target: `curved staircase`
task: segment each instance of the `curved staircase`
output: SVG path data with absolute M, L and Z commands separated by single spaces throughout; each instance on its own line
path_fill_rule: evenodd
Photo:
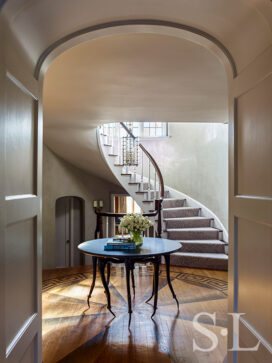
M 186 198 L 183 194 L 166 187 L 164 193 L 164 197 L 162 205 L 162 216 L 163 232 L 162 236 L 166 238 L 179 241 L 181 245 L 180 251 L 172 255 L 170 264 L 188 267 L 227 270 L 228 266 L 228 255 L 226 254 L 227 242 L 223 241 L 223 237 L 227 235 L 225 230 L 223 234 L 224 228 L 216 216 L 204 206 L 188 197 Z M 161 188 L 155 169 L 151 178 L 152 171 L 150 159 L 146 164 L 148 170 L 144 172 L 144 152 L 139 159 L 139 167 L 132 167 L 124 166 L 122 160 L 122 145 L 121 140 L 125 132 L 120 124 L 108 124 L 101 127 L 98 131 L 98 142 L 102 153 L 110 169 L 126 191 L 134 199 L 144 212 L 148 212 L 154 209 L 155 200 L 161 198 Z M 181 198 L 175 197 L 180 194 Z

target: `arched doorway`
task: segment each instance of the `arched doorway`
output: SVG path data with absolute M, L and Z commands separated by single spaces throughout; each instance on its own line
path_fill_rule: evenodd
M 2 324 L 0 335 L 3 341 L 6 333 L 6 350 L 4 345 L 0 352 L 0 360 L 12 359 L 11 356 L 21 361 L 41 361 L 40 302 L 39 294 L 41 277 L 41 205 L 41 166 L 42 120 L 34 124 L 31 110 L 36 109 L 41 96 L 38 85 L 32 78 L 28 68 L 31 58 L 35 64 L 33 57 L 35 43 L 28 39 L 23 43 L 8 39 L 8 49 L 15 49 L 5 57 L 1 56 L 7 52 L 2 45 L 5 33 L 14 33 L 5 31 L 6 25 L 0 18 L 1 50 L 0 78 L 2 83 L 0 101 L 9 117 L 3 117 L 0 134 L 1 156 L 1 180 L 9 186 L 14 186 L 13 181 L 17 180 L 18 186 L 14 194 L 1 187 L 1 211 L 7 209 L 7 215 L 1 216 L 0 227 L 1 237 L 9 248 L 1 248 L 1 266 L 3 266 L 3 284 L 1 280 L 1 313 L 8 318 L 8 324 Z M 269 126 L 271 103 L 266 101 L 262 105 L 260 101 L 268 99 L 262 96 L 271 94 L 270 84 L 262 82 L 271 80 L 271 49 L 265 38 L 267 33 L 263 30 L 263 36 L 258 36 L 260 28 L 255 26 L 249 11 L 242 12 L 242 22 L 239 16 L 239 7 L 233 18 L 237 18 L 239 26 L 227 29 L 227 24 L 231 21 L 225 21 L 225 16 L 238 2 L 226 3 L 226 9 L 222 8 L 221 15 L 216 17 L 211 6 L 208 11 L 201 12 L 201 19 L 207 18 L 213 29 L 199 22 L 199 29 L 207 29 L 214 33 L 214 25 L 223 23 L 212 19 L 224 19 L 224 25 L 219 29 L 226 29 L 226 44 L 231 45 L 232 36 L 234 41 L 233 48 L 238 50 L 235 59 L 241 64 L 237 79 L 230 83 L 230 128 L 230 232 L 233 242 L 231 249 L 230 297 L 231 301 L 229 311 L 246 311 L 258 295 L 253 288 L 246 288 L 246 284 L 259 280 L 262 287 L 267 291 L 264 277 L 269 276 L 269 261 L 265 265 L 263 256 L 268 257 L 269 233 L 262 231 L 263 235 L 252 241 L 248 237 L 254 238 L 253 230 L 271 225 L 270 210 L 271 190 L 263 187 L 262 182 L 271 180 L 264 177 L 270 157 Z M 16 267 L 23 263 L 31 268 L 29 275 L 24 280 L 24 286 L 31 284 L 31 293 L 20 294 L 20 308 L 26 307 L 24 311 L 13 309 L 12 302 L 16 301 L 7 289 L 21 286 L 18 279 L 13 284 L 9 276 L 19 277 L 20 273 L 7 274 L 5 268 L 9 263 L 8 258 L 14 250 Z M 11 119 L 17 118 L 28 120 L 30 125 L 29 130 L 39 130 L 33 141 L 26 133 L 11 134 L 16 148 L 5 149 L 5 124 L 11 124 Z M 21 144 L 26 151 L 27 145 L 33 155 L 34 174 L 28 173 L 30 187 L 25 191 L 25 179 L 19 176 L 17 165 L 24 164 L 16 157 L 22 153 L 17 140 L 26 140 Z M 263 320 L 259 313 L 267 311 L 259 304 L 260 309 L 250 310 L 250 323 L 265 337 L 270 337 L 267 324 L 259 325 Z M 41 10 L 43 22 L 54 31 L 52 16 L 54 12 L 58 17 L 59 11 L 52 12 L 49 6 L 43 6 Z M 164 17 L 182 21 L 187 12 L 174 8 L 173 15 L 166 13 L 173 8 L 169 5 L 164 11 Z M 37 19 L 36 23 L 39 31 L 28 31 L 37 39 L 46 39 L 40 32 L 43 28 L 52 38 L 57 39 L 45 26 L 40 26 L 41 22 L 31 13 L 32 19 Z M 18 233 L 21 245 L 19 250 L 24 252 L 24 260 L 18 258 L 18 245 L 14 244 L 13 251 L 9 239 Z M 262 263 L 261 275 L 256 275 L 256 250 L 264 253 L 259 259 Z M 11 157 L 14 153 L 15 168 L 8 159 L 8 172 L 6 178 L 5 169 L 5 156 Z M 36 247 L 30 249 L 28 254 L 22 243 L 23 236 Z M 17 106 L 20 100 L 24 101 L 25 95 L 33 101 L 34 106 L 23 101 L 23 113 Z M 137 17 L 135 10 L 128 6 L 129 17 Z M 267 135 L 263 142 L 255 145 L 261 139 L 256 131 Z M 255 164 L 261 167 L 259 174 L 249 168 Z M 17 13 L 16 20 L 25 15 L 27 6 L 24 10 Z M 258 247 L 260 240 L 266 242 L 267 249 Z M 198 23 L 197 19 L 188 17 L 186 23 Z M 98 16 L 100 12 L 81 11 L 82 14 L 94 14 Z M 11 13 L 15 13 L 16 7 L 12 1 Z M 264 18 L 262 29 L 269 29 Z M 243 175 L 245 169 L 250 170 L 249 177 Z M 28 53 L 22 44 L 31 45 Z M 126 17 L 125 7 L 122 7 L 122 18 Z M 69 31 L 62 30 L 57 34 L 67 34 L 67 39 Z M 249 30 L 254 29 L 254 37 L 251 31 L 244 31 L 247 24 Z M 42 111 L 34 119 L 41 120 Z M 263 13 L 256 9 L 256 18 Z M 99 24 L 98 20 L 94 18 L 90 23 Z M 28 228 L 20 223 L 34 224 Z M 8 326 L 11 331 L 9 336 L 5 331 Z M 112 11 L 111 6 L 105 6 L 105 10 Z M 142 14 L 153 13 L 143 9 Z M 218 39 L 224 38 L 222 34 L 218 33 Z M 73 29 L 80 29 L 80 26 L 73 25 Z M 11 27 L 15 28 L 15 16 Z M 161 13 L 156 13 L 154 17 L 159 18 Z M 59 24 L 70 24 L 68 20 Z M 234 113 L 234 99 L 237 106 Z M 251 327 L 251 334 L 257 332 Z M 111 14 L 109 19 L 118 17 Z M 244 272 L 239 278 L 239 270 Z M 270 307 L 264 299 L 265 307 Z M 157 5 L 153 11 L 161 8 Z M 239 170 L 239 164 L 245 167 Z M 270 13 L 263 7 L 263 12 Z M 26 20 L 19 23 L 26 25 Z M 249 152 L 254 149 L 254 156 Z M 10 81 L 20 90 L 14 88 Z M 74 19 L 74 11 L 70 11 Z M 45 17 L 48 8 L 48 18 Z M 11 110 L 16 110 L 12 116 Z M 220 9 L 220 5 L 213 8 Z M 177 2 L 183 7 L 182 2 Z M 249 19 L 245 21 L 247 15 Z
M 64 196 L 56 200 L 55 214 L 56 222 L 56 267 L 64 267 L 77 266 L 83 264 L 82 257 L 77 248 L 78 244 L 84 240 L 84 202 L 82 198 L 71 196 Z

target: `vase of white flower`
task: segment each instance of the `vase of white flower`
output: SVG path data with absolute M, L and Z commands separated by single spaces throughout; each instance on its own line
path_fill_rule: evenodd
M 131 213 L 133 214 L 128 214 L 123 217 L 120 222 L 120 227 L 125 229 L 129 231 L 131 235 L 131 237 L 137 248 L 139 248 L 143 245 L 143 240 L 142 233 L 150 227 L 152 226 L 152 224 L 148 217 L 145 217 L 141 214 L 137 214 Z
M 142 231 L 139 231 L 135 230 L 130 232 L 131 236 L 132 239 L 136 246 L 139 247 L 143 244 L 143 240 Z

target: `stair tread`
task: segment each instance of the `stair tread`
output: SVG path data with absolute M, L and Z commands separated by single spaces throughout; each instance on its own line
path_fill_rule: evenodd
M 135 193 L 141 194 L 139 193 L 149 193 L 147 192 L 152 193 L 157 192 L 157 193 L 160 191 L 151 189 L 149 190 L 139 190 Z M 166 191 L 167 193 L 167 190 Z
M 179 200 L 184 201 L 187 199 L 183 198 L 185 199 L 179 198 L 164 198 L 165 201 L 181 201 Z
M 194 207 L 175 207 L 171 208 L 163 208 L 163 211 L 167 211 L 182 210 L 199 210 L 202 208 Z
M 192 216 L 190 217 L 178 217 L 168 218 L 164 218 L 164 221 L 174 221 L 179 220 L 183 221 L 194 220 L 212 220 L 213 218 L 206 217 L 200 216 Z
M 221 253 L 207 253 L 185 252 L 176 252 L 173 254 L 181 256 L 195 257 L 202 258 L 212 258 L 217 259 L 228 260 L 228 255 Z
M 225 245 L 225 243 L 224 241 L 216 240 L 179 240 L 176 242 L 180 242 L 182 244 L 201 244 L 205 245 L 203 244 L 218 245 Z
M 149 193 L 147 192 L 152 193 L 157 192 L 158 194 L 158 190 L 154 191 L 156 190 L 144 190 L 142 191 L 137 191 L 135 192 L 139 194 L 142 193 Z M 167 192 L 166 190 L 165 192 Z
M 167 228 L 166 231 L 183 231 L 181 232 L 190 231 L 212 231 L 217 230 L 215 231 L 220 231 L 219 229 L 211 227 L 192 227 L 188 228 Z

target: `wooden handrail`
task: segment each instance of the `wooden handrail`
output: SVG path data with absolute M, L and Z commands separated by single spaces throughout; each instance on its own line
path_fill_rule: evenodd
M 155 160 L 152 156 L 140 142 L 139 146 L 146 155 L 151 162 L 157 173 L 159 179 L 161 194 L 161 198 L 164 199 L 165 193 L 164 182 L 162 174 L 158 165 Z M 130 136 L 134 139 L 136 138 L 126 125 L 122 122 L 120 122 L 121 125 L 126 131 L 129 135 Z
M 164 183 L 162 175 L 160 170 L 155 160 L 152 156 L 140 142 L 139 146 L 147 156 L 151 162 L 155 169 L 157 173 L 159 180 L 161 192 L 161 198 L 164 199 L 165 192 L 164 187 Z
M 136 138 L 129 128 L 123 123 L 125 122 L 120 122 L 121 125 L 126 131 L 129 135 L 130 136 L 134 139 L 136 139 Z
M 124 216 L 128 214 L 126 213 L 119 213 L 109 212 L 95 211 L 96 215 L 103 217 L 122 217 Z M 158 214 L 158 210 L 154 210 L 154 212 L 146 213 L 141 214 L 144 216 L 151 217 L 157 216 L 156 215 Z

